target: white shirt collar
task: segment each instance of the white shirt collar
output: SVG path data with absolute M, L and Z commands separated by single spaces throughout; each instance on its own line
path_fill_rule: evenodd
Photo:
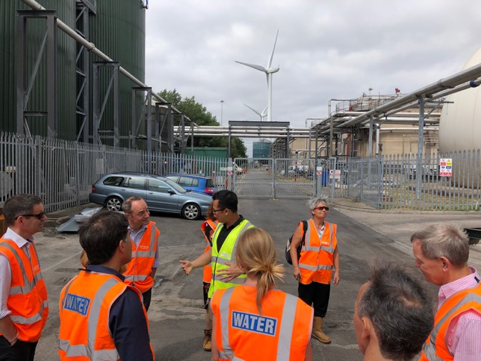
M 14 231 L 10 228 L 8 228 L 6 232 L 2 237 L 2 238 L 11 240 L 16 243 L 16 245 L 20 248 L 24 247 L 24 246 L 29 244 L 29 242 L 25 239 L 19 235 Z M 31 241 L 33 241 L 33 236 L 32 239 Z

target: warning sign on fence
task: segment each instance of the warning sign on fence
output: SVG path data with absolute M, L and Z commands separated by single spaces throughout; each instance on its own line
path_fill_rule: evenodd
M 443 177 L 451 177 L 452 175 L 452 158 L 441 158 L 440 161 L 440 176 Z
M 334 170 L 336 171 L 330 170 L 329 173 L 329 178 L 332 179 L 334 175 L 335 180 L 336 179 L 340 178 L 341 174 L 341 170 Z

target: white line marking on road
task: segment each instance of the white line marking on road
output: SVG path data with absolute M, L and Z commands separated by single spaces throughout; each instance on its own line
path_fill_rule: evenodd
M 46 273 L 47 272 L 53 268 L 55 268 L 60 265 L 66 262 L 75 257 L 78 259 L 79 259 L 81 252 L 79 252 L 69 257 L 68 258 L 58 262 L 56 264 L 52 265 L 51 266 L 46 268 L 42 268 L 41 271 L 42 273 Z M 77 268 L 79 268 L 78 266 Z

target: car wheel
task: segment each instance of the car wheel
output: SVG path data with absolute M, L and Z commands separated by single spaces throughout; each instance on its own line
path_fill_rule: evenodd
M 182 216 L 185 218 L 189 220 L 194 220 L 200 217 L 201 215 L 201 210 L 199 206 L 195 204 L 191 203 L 190 203 L 186 205 L 185 205 L 182 210 Z
M 122 201 L 120 198 L 116 197 L 111 197 L 106 200 L 106 208 L 110 211 L 120 211 L 121 209 Z

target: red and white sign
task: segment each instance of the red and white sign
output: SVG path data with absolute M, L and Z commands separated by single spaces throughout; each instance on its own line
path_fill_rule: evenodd
M 340 178 L 341 174 L 341 170 L 335 170 L 333 173 L 333 170 L 328 171 L 330 172 L 329 177 L 331 179 L 333 178 L 333 174 L 335 179 L 336 179 Z
M 233 172 L 232 171 L 228 171 L 227 174 L 228 176 L 232 176 L 233 174 Z
M 452 158 L 441 158 L 440 161 L 440 176 L 443 177 L 451 177 L 452 175 Z

